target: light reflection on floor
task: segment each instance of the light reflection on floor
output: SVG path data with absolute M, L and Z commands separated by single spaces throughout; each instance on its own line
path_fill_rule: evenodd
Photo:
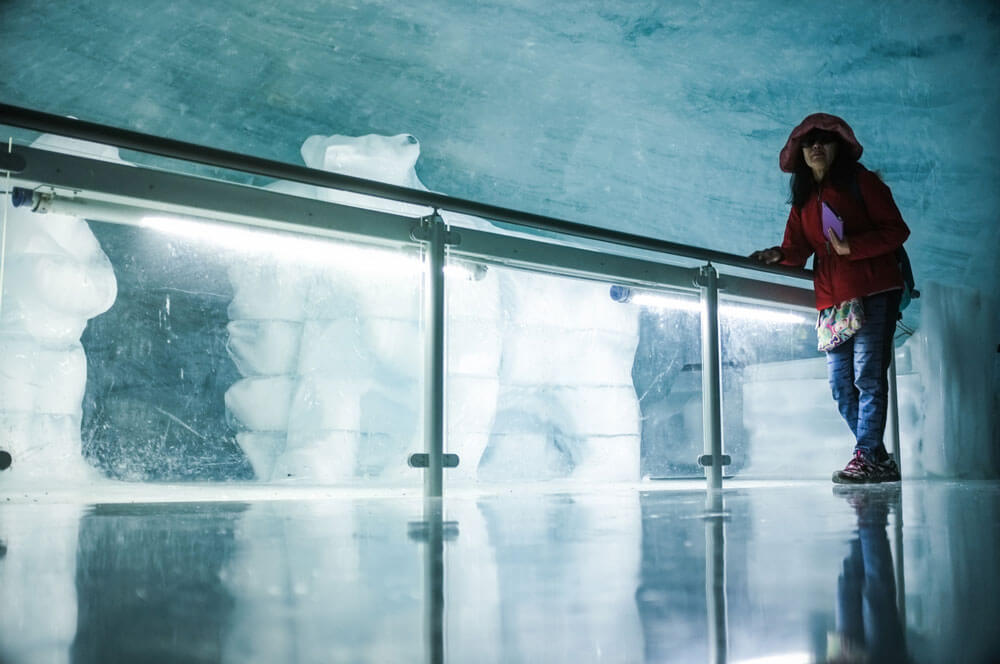
M 0 494 L 0 662 L 512 662 L 781 662 L 874 661 L 957 662 L 992 662 L 1000 658 L 1000 482 L 926 482 L 906 482 L 900 491 L 877 486 L 839 492 L 826 482 L 732 483 L 715 501 L 696 483 L 540 488 L 511 487 L 455 491 L 440 505 L 397 492 L 270 500 L 248 491 L 243 500 L 85 504 Z

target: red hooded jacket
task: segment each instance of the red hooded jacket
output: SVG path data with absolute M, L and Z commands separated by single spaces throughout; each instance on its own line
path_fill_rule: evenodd
M 858 189 L 863 201 L 850 189 L 838 189 L 828 182 L 823 183 L 799 209 L 793 205 L 788 218 L 781 248 L 783 255 L 782 264 L 804 268 L 809 257 L 815 254 L 814 283 L 817 309 L 821 310 L 848 300 L 903 287 L 903 280 L 894 253 L 911 233 L 902 218 L 889 189 L 875 174 L 858 164 L 856 174 Z M 814 128 L 838 132 L 846 145 L 846 149 L 855 159 L 860 156 L 862 149 L 847 123 L 833 115 L 816 114 L 806 118 L 791 134 L 781 154 L 781 170 L 794 171 L 796 151 L 800 160 L 799 138 Z M 843 219 L 845 235 L 851 252 L 843 256 L 836 254 L 822 233 L 821 202 L 825 202 Z

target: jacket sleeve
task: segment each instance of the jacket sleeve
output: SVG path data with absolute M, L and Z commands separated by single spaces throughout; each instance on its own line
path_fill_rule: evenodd
M 782 244 L 780 247 L 783 257 L 780 264 L 803 268 L 814 251 L 803 233 L 801 218 L 799 209 L 793 205 L 786 224 L 786 228 Z
M 846 257 L 852 261 L 867 259 L 877 256 L 892 253 L 904 243 L 910 233 L 894 201 L 890 189 L 875 174 L 866 171 L 859 174 L 858 184 L 872 225 L 870 230 L 849 236 L 850 253 Z

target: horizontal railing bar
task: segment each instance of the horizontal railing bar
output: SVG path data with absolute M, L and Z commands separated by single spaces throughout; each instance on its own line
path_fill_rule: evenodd
M 449 246 L 449 255 L 479 262 L 497 264 L 509 267 L 545 271 L 563 276 L 648 287 L 654 289 L 665 287 L 696 293 L 695 281 L 699 268 L 679 266 L 530 239 L 500 235 L 486 231 L 451 227 L 459 241 Z M 804 289 L 792 289 L 810 293 Z
M 806 270 L 773 265 L 765 265 L 746 257 L 588 225 L 541 215 L 373 181 L 218 149 L 42 112 L 6 104 L 0 104 L 0 124 L 36 131 L 55 134 L 179 160 L 284 180 L 337 189 L 501 221 L 538 230 L 549 231 L 649 251 L 664 253 L 796 278 L 812 280 L 812 273 Z
M 411 235 L 415 219 L 430 212 L 426 207 L 393 204 L 405 209 L 389 211 L 373 210 L 229 182 L 43 150 L 18 145 L 13 154 L 20 159 L 22 171 L 11 180 L 14 185 L 53 191 L 57 196 L 53 211 L 95 220 L 139 225 L 144 217 L 177 215 L 207 222 L 228 222 L 296 233 L 315 233 L 357 241 L 387 242 L 397 246 L 414 243 Z M 653 289 L 668 288 L 694 292 L 698 267 L 671 264 L 594 249 L 579 248 L 539 238 L 505 234 L 501 229 L 483 230 L 451 226 L 450 253 L 457 258 Z M 812 301 L 812 290 L 726 275 L 724 285 L 731 296 L 796 305 Z
M 813 290 L 725 274 L 720 277 L 720 295 L 727 297 L 733 297 L 757 301 L 766 301 L 777 302 L 814 312 L 815 298 Z
M 83 191 L 113 205 L 138 207 L 144 203 L 152 208 L 149 213 L 201 217 L 207 212 L 217 216 L 219 221 L 239 223 L 286 231 L 369 237 L 395 243 L 411 243 L 410 228 L 419 211 L 410 216 L 361 208 L 200 177 L 109 162 L 18 146 L 14 153 L 24 158 L 25 169 L 13 177 L 14 184 L 40 184 L 64 190 Z M 102 220 L 98 212 L 89 219 Z

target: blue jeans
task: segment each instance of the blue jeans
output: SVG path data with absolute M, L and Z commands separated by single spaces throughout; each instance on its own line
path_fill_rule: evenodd
M 875 459 L 883 453 L 883 436 L 886 424 L 888 401 L 888 370 L 893 351 L 893 340 L 898 313 L 901 291 L 895 290 L 862 298 L 866 321 L 851 339 L 827 353 L 827 365 L 830 385 L 840 413 L 856 438 L 856 449 Z

